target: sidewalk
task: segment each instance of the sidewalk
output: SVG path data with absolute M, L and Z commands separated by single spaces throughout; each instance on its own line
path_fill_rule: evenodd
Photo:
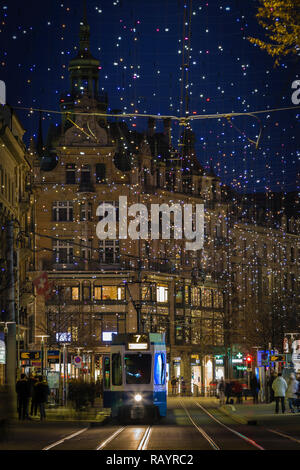
M 264 403 L 254 404 L 251 398 L 241 404 L 225 405 L 218 408 L 223 413 L 231 417 L 232 419 L 241 424 L 255 425 L 256 424 L 262 424 L 271 420 L 275 418 L 285 419 L 287 417 L 291 417 L 297 420 L 297 422 L 300 421 L 300 412 L 291 413 L 286 402 L 286 409 L 284 415 L 281 411 L 281 407 L 278 414 L 275 413 L 275 402 L 269 403 Z
M 55 406 L 46 405 L 45 411 L 46 413 L 46 422 L 73 422 L 90 423 L 91 425 L 104 424 L 110 415 L 110 409 L 106 409 L 102 407 L 102 399 L 95 399 L 94 407 L 90 407 L 86 410 L 81 411 L 77 411 L 72 407 L 71 403 L 66 406 L 61 406 L 53 407 Z M 29 416 L 30 419 L 26 422 L 35 422 L 40 421 L 39 413 L 38 411 L 36 416 Z M 13 421 L 19 421 L 17 413 L 16 413 Z

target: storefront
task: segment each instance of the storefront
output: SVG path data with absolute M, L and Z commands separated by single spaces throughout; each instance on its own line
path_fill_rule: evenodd
M 225 372 L 224 359 L 224 355 L 216 355 L 214 356 L 215 364 L 215 378 L 217 381 L 221 380 L 221 378 L 225 379 Z

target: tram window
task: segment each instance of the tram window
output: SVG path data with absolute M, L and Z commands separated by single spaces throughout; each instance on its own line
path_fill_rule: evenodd
M 110 359 L 109 357 L 105 357 L 104 364 L 104 387 L 105 389 L 109 389 L 110 387 Z
M 125 358 L 126 384 L 146 384 L 150 383 L 151 377 L 151 354 L 144 354 L 138 353 L 136 354 L 127 354 Z
M 163 354 L 161 353 L 157 353 L 155 354 L 154 373 L 154 383 L 157 385 L 163 385 L 165 382 L 165 359 Z
M 112 385 L 116 385 L 117 386 L 122 385 L 122 369 L 121 358 L 121 354 L 117 353 L 118 354 L 112 354 Z

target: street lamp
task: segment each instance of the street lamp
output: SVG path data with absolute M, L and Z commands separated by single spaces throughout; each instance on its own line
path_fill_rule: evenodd
M 36 335 L 36 337 L 40 337 L 41 339 L 41 374 L 43 377 L 44 367 L 44 338 L 46 338 L 50 336 L 48 335 Z

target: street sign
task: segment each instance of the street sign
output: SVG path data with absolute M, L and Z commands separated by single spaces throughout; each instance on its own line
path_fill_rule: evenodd
M 80 356 L 75 356 L 74 359 L 74 365 L 77 367 L 81 367 L 82 365 L 82 357 Z
M 60 352 L 59 350 L 48 350 L 47 354 L 48 362 L 55 363 L 59 362 L 59 358 Z
M 286 360 L 285 355 L 271 355 L 270 357 L 270 361 L 273 362 L 285 362 Z
M 20 355 L 20 359 L 23 360 L 37 360 L 41 359 L 41 351 L 21 351 Z

